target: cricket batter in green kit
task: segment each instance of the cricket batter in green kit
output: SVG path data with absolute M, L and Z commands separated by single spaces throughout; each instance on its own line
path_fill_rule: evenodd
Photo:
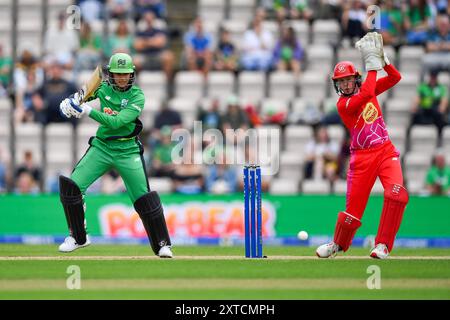
M 172 258 L 171 243 L 163 212 L 162 204 L 156 191 L 150 191 L 143 158 L 143 146 L 137 138 L 142 129 L 142 123 L 138 118 L 145 104 L 145 98 L 141 89 L 134 85 L 135 77 L 135 68 L 129 55 L 122 53 L 117 53 L 112 56 L 109 63 L 107 81 L 103 81 L 95 92 L 88 100 L 100 99 L 101 105 L 101 110 L 95 110 L 86 103 L 80 105 L 84 94 L 83 89 L 60 103 L 60 112 L 68 118 L 73 117 L 80 118 L 86 115 L 100 124 L 95 136 L 90 138 L 88 150 L 75 167 L 70 177 L 60 176 L 59 184 L 60 188 L 60 197 L 64 210 L 70 234 L 59 247 L 60 252 L 70 252 L 78 248 L 84 247 L 90 244 L 89 237 L 86 232 L 84 195 L 89 186 L 106 172 L 112 169 L 116 169 L 124 181 L 129 196 L 142 221 L 154 253 L 162 258 Z

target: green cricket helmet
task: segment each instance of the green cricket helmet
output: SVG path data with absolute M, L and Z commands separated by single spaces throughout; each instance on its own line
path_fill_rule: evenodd
M 132 59 L 128 54 L 124 53 L 117 53 L 112 55 L 110 59 L 109 63 L 107 67 L 108 75 L 108 82 L 115 90 L 120 91 L 126 91 L 131 88 L 135 81 L 135 67 L 133 63 Z M 131 74 L 128 85 L 123 88 L 118 87 L 115 82 L 113 74 Z

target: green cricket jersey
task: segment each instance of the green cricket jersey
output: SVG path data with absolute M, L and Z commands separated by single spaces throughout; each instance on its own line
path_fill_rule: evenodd
M 100 99 L 101 107 L 101 111 L 92 109 L 89 117 L 100 123 L 100 127 L 97 131 L 96 136 L 100 139 L 105 141 L 120 140 L 125 140 L 137 136 L 142 129 L 142 124 L 138 118 L 144 108 L 145 102 L 145 97 L 141 89 L 133 85 L 128 91 L 124 92 L 116 91 L 107 82 L 103 82 L 100 86 L 89 100 Z

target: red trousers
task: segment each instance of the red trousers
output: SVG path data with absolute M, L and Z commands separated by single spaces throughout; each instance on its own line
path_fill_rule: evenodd
M 371 149 L 354 150 L 351 155 L 347 177 L 346 212 L 360 220 L 361 220 L 371 191 L 377 177 L 379 177 L 384 188 L 392 184 L 396 184 L 403 185 L 403 177 L 399 154 L 394 145 L 389 141 L 381 145 Z

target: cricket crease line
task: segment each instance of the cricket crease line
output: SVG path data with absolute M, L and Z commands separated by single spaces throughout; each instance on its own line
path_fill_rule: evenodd
M 165 260 L 169 261 L 172 260 L 245 260 L 249 261 L 260 260 L 328 260 L 375 260 L 367 256 L 340 256 L 330 259 L 320 259 L 315 256 L 269 256 L 263 259 L 251 259 L 240 256 L 175 256 L 171 259 L 161 259 L 156 256 L 5 256 L 0 257 L 0 261 L 56 261 L 75 260 L 73 261 L 82 260 L 105 260 Z M 450 256 L 402 256 L 394 257 L 390 256 L 387 260 L 450 260 Z

